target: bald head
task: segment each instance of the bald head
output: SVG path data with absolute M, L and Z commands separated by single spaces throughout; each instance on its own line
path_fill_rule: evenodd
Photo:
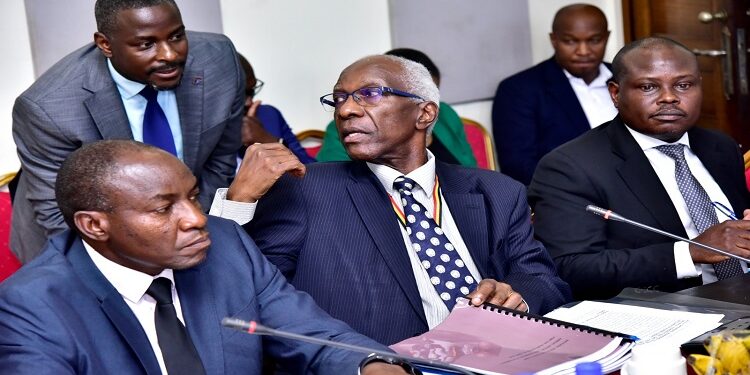
M 629 56 L 632 56 L 634 52 L 653 51 L 664 49 L 673 49 L 679 51 L 681 56 L 692 65 L 695 66 L 695 70 L 698 71 L 698 64 L 697 59 L 690 49 L 678 42 L 668 38 L 660 37 L 649 37 L 632 42 L 621 49 L 616 55 L 612 62 L 613 78 L 614 82 L 620 82 L 628 75 L 629 66 L 632 65 L 629 61 Z
M 558 33 L 570 26 L 571 23 L 582 22 L 583 19 L 591 22 L 600 30 L 606 31 L 608 28 L 607 19 L 603 12 L 595 6 L 588 4 L 572 4 L 559 9 L 556 13 L 553 20 L 552 29 L 552 33 Z

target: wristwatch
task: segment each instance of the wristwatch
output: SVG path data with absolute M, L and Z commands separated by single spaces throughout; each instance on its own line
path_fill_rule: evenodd
M 359 368 L 359 372 L 361 375 L 361 370 L 367 365 L 372 363 L 381 362 L 401 367 L 407 374 L 416 375 L 422 375 L 422 372 L 407 361 L 401 358 L 393 356 L 388 356 L 374 353 L 369 355 L 360 362 Z

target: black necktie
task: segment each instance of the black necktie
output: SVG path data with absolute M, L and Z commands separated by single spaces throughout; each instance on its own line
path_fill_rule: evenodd
M 662 145 L 656 147 L 658 150 L 671 158 L 675 161 L 675 178 L 679 189 L 686 203 L 690 215 L 699 233 L 718 223 L 718 219 L 710 198 L 703 188 L 691 172 L 684 155 L 684 144 L 676 144 Z M 731 258 L 713 265 L 717 278 L 721 280 L 742 274 L 742 269 L 738 259 Z
M 154 280 L 146 292 L 156 300 L 155 323 L 158 341 L 167 371 L 170 375 L 195 374 L 205 374 L 202 363 L 192 342 L 185 328 L 178 318 L 173 304 L 171 288 L 172 284 L 168 278 L 159 277 Z

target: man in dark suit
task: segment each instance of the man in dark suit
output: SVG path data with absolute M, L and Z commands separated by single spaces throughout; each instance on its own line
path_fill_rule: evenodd
M 534 240 L 523 186 L 496 172 L 454 166 L 439 162 L 426 148 L 426 138 L 438 115 L 439 92 L 429 73 L 422 65 L 399 57 L 382 55 L 368 57 L 354 63 L 342 72 L 332 94 L 322 97 L 321 102 L 332 110 L 342 142 L 353 162 L 312 164 L 303 180 L 284 177 L 259 201 L 254 219 L 246 227 L 266 256 L 279 267 L 295 287 L 310 293 L 319 305 L 333 316 L 345 321 L 358 331 L 388 345 L 422 333 L 438 324 L 447 316 L 457 297 L 465 295 L 476 305 L 486 302 L 535 313 L 546 313 L 569 299 L 568 286 L 557 277 L 551 261 L 541 244 Z
M 609 67 L 602 62 L 609 34 L 605 15 L 595 6 L 583 4 L 574 4 L 560 9 L 555 16 L 550 37 L 555 53 L 553 57 L 533 67 L 505 79 L 498 87 L 492 109 L 493 133 L 499 162 L 502 172 L 525 184 L 529 184 L 535 168 L 541 157 L 553 149 L 592 128 L 613 118 L 616 112 L 608 96 L 606 82 L 611 75 Z
M 92 143 L 73 152 L 61 167 L 57 178 L 56 193 L 60 209 L 71 230 L 53 237 L 42 254 L 0 285 L 0 367 L 4 372 L 18 374 L 52 373 L 57 374 L 260 374 L 264 355 L 276 358 L 290 373 L 355 374 L 364 354 L 283 339 L 250 335 L 221 327 L 220 321 L 224 316 L 253 321 L 278 329 L 346 343 L 388 350 L 321 311 L 307 294 L 294 290 L 275 266 L 271 265 L 239 226 L 222 218 L 207 218 L 200 209 L 198 181 L 180 160 L 153 146 L 123 140 Z M 402 368 L 379 363 L 366 364 L 362 373 L 405 374 Z
M 589 204 L 609 209 L 633 220 L 728 251 L 746 258 L 750 257 L 750 220 L 726 221 L 731 213 L 741 218 L 750 201 L 743 179 L 743 163 L 737 144 L 725 135 L 697 127 L 702 98 L 701 79 L 696 58 L 688 49 L 669 39 L 649 38 L 629 44 L 617 54 L 613 63 L 614 81 L 608 84 L 612 99 L 619 112 L 618 117 L 549 153 L 540 163 L 529 190 L 529 199 L 535 214 L 535 233 L 550 252 L 563 279 L 569 282 L 577 299 L 600 299 L 612 297 L 626 287 L 654 288 L 666 291 L 673 291 L 742 273 L 747 269 L 744 263 L 624 223 L 607 221 L 583 210 Z M 722 271 L 723 266 L 735 270 L 729 273 Z M 721 206 L 732 207 L 721 211 Z
M 126 1 L 100 0 L 94 5 L 98 31 L 94 35 L 94 42 L 72 53 L 53 66 L 17 99 L 13 111 L 13 133 L 23 170 L 14 203 L 11 239 L 11 248 L 22 262 L 27 262 L 39 253 L 48 237 L 67 228 L 54 200 L 54 184 L 57 170 L 69 153 L 84 144 L 103 139 L 134 139 L 163 147 L 181 159 L 199 178 L 201 189 L 200 202 L 207 208 L 217 188 L 228 186 L 235 169 L 244 100 L 244 79 L 231 42 L 221 35 L 185 31 L 179 10 L 172 0 Z M 280 145 L 263 145 L 267 147 L 284 148 Z M 265 175 L 255 174 L 256 181 Z

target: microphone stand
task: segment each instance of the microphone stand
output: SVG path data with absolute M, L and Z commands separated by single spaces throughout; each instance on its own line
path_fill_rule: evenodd
M 226 317 L 222 319 L 221 324 L 226 327 L 239 330 L 250 334 L 265 335 L 290 339 L 323 346 L 327 346 L 367 354 L 373 354 L 387 358 L 391 358 L 418 365 L 432 366 L 438 369 L 450 370 L 459 374 L 470 375 L 474 375 L 473 373 L 457 366 L 443 362 L 400 355 L 393 353 L 375 349 L 308 336 L 274 329 L 261 325 L 254 321 L 246 321 L 239 319 Z M 420 370 L 416 369 L 415 374 L 421 374 Z
M 612 220 L 622 222 L 647 230 L 672 238 L 677 240 L 686 242 L 703 248 L 750 264 L 750 259 L 745 258 L 711 246 L 703 244 L 699 242 L 684 238 L 668 232 L 640 223 L 624 217 L 609 210 L 593 205 L 586 205 L 586 211 L 601 216 L 606 220 Z

